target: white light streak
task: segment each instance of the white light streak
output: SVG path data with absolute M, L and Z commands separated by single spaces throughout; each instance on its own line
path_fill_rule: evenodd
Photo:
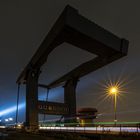
M 138 127 L 120 127 L 122 128 L 118 127 L 39 127 L 40 130 L 49 130 L 60 131 L 64 130 L 62 131 L 68 131 L 72 132 L 70 131 L 76 132 L 80 132 L 78 131 L 82 132 L 87 133 L 92 133 L 104 131 L 117 132 L 121 132 L 119 131 L 124 132 L 140 132 L 140 129 L 136 128 Z
M 17 106 L 13 106 L 13 107 L 8 108 L 1 111 L 0 112 L 0 117 L 4 115 L 6 115 L 10 113 L 15 112 L 17 108 Z M 22 109 L 25 105 L 25 103 L 23 103 L 19 105 L 18 109 Z

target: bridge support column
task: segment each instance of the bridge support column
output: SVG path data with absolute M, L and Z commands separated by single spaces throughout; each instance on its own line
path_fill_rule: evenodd
M 64 115 L 64 117 L 65 123 L 69 123 L 70 122 L 75 123 L 76 121 L 76 88 L 78 80 L 77 78 L 69 80 L 68 80 L 64 86 L 64 103 L 66 103 L 68 105 L 69 109 L 69 113 L 68 115 Z
M 26 127 L 31 130 L 39 129 L 38 128 L 38 84 L 39 70 L 30 70 L 28 73 L 27 77 L 26 86 Z

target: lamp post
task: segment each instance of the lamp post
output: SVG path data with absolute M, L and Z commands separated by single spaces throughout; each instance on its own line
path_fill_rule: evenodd
M 117 108 L 117 100 L 118 88 L 116 87 L 110 87 L 109 92 L 111 95 L 114 95 L 114 118 L 115 126 L 117 121 L 117 116 L 116 112 Z

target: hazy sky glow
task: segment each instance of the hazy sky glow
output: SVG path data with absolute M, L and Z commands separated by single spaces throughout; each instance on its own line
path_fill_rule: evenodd
M 0 117 L 2 117 L 13 113 L 14 112 L 15 114 L 17 107 L 16 105 L 13 106 L 8 108 L 2 109 L 1 109 L 0 113 Z M 19 104 L 18 108 L 19 110 L 24 108 L 25 110 L 25 102 L 20 104 Z

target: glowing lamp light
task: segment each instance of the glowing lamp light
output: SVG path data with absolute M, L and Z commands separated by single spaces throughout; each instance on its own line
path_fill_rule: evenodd
M 78 120 L 79 120 L 79 117 L 75 118 Z
M 21 127 L 20 123 L 19 125 L 18 123 L 18 127 Z
M 116 112 L 117 104 L 117 95 L 119 92 L 118 87 L 114 86 L 113 86 L 109 88 L 109 94 L 115 95 L 114 96 L 114 120 L 116 126 L 117 118 Z
M 109 93 L 112 94 L 117 94 L 118 92 L 118 88 L 116 87 L 112 87 L 109 89 Z
M 104 89 L 106 94 L 104 100 L 108 98 L 109 98 L 113 100 L 114 112 L 114 123 L 116 126 L 117 122 L 117 103 L 118 99 L 122 96 L 122 93 L 126 93 L 127 92 L 126 89 L 126 82 L 128 85 L 128 80 L 127 82 L 124 78 L 123 80 L 119 75 L 118 79 L 112 81 L 111 79 L 108 79 L 105 84 L 103 84 Z

